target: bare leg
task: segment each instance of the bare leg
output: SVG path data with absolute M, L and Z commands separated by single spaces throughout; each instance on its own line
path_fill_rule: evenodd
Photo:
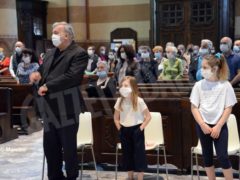
M 137 174 L 138 177 L 138 180 L 143 180 L 144 172 L 138 172 L 138 176 Z
M 133 180 L 134 179 L 133 175 L 133 171 L 128 171 L 128 178 L 129 180 Z
M 228 168 L 230 169 L 223 169 L 223 173 L 225 178 L 225 180 L 233 180 L 233 175 L 232 168 Z
M 212 167 L 205 167 L 205 170 L 209 180 L 216 180 L 215 171 L 215 170 L 214 166 L 210 166 Z

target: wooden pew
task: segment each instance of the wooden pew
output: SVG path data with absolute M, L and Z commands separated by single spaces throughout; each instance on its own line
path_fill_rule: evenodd
M 16 129 L 12 127 L 11 122 L 11 115 L 12 97 L 12 90 L 8 88 L 4 88 L 0 87 L 0 98 L 1 96 L 0 105 L 0 143 L 3 143 L 17 138 L 18 137 Z
M 17 84 L 17 81 L 13 78 L 10 76 L 0 76 L 0 85 L 3 84 Z
M 158 80 L 157 83 L 188 83 L 192 81 L 186 80 Z M 192 83 L 194 83 L 193 81 Z
M 21 118 L 22 118 L 27 121 L 29 126 L 28 131 L 29 134 L 33 132 L 38 131 L 42 129 L 42 126 L 40 121 L 38 121 L 38 117 L 36 115 L 33 98 L 33 89 L 32 85 L 21 85 L 15 84 L 17 85 L 9 84 L 0 84 L 1 87 L 8 87 L 12 89 L 13 93 L 13 97 L 12 114 L 12 124 L 16 125 L 20 125 L 21 123 Z
M 140 83 L 139 82 L 138 87 L 193 87 L 194 85 L 194 83 L 148 83 L 150 84 L 144 83 Z
M 190 97 L 190 92 L 163 92 L 165 91 L 161 92 L 146 92 L 142 91 L 144 92 L 139 92 L 139 96 L 143 98 L 175 98 Z M 120 96 L 119 92 L 117 92 L 115 97 L 120 97 Z M 87 93 L 86 95 L 83 97 L 87 97 Z
M 193 87 L 140 87 L 139 90 L 141 92 L 191 92 L 192 88 Z

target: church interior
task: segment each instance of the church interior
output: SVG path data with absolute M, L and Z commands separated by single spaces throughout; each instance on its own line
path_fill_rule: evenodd
M 62 51 L 54 40 L 56 27 L 60 26 L 69 27 L 70 31 L 65 30 L 66 34 L 64 41 L 72 35 L 71 41 L 84 51 L 86 61 L 84 70 L 79 73 L 79 82 L 76 86 L 81 93 L 82 102 L 77 98 L 65 96 L 73 100 L 67 102 L 59 101 L 57 106 L 68 106 L 72 109 L 84 102 L 85 107 L 85 116 L 78 112 L 79 128 L 76 135 L 78 144 L 82 140 L 83 144 L 77 146 L 77 158 L 79 176 L 74 179 L 92 180 L 131 179 L 125 169 L 122 161 L 125 151 L 122 142 L 123 131 L 122 126 L 119 131 L 116 121 L 116 111 L 120 113 L 120 126 L 122 122 L 122 110 L 117 110 L 116 105 L 119 99 L 126 98 L 121 90 L 124 85 L 125 77 L 131 76 L 135 78 L 138 97 L 144 101 L 151 116 L 149 123 L 144 127 L 145 149 L 147 167 L 144 172 L 143 179 L 172 180 L 208 179 L 205 157 L 202 152 L 197 128 L 203 129 L 202 124 L 194 113 L 193 93 L 196 85 L 208 79 L 203 70 L 205 59 L 210 58 L 224 62 L 228 65 L 229 76 L 225 79 L 233 93 L 233 102 L 228 115 L 224 114 L 227 104 L 223 108 L 224 113 L 218 118 L 222 121 L 226 116 L 221 131 L 226 123 L 228 127 L 228 154 L 231 165 L 232 179 L 240 179 L 240 143 L 239 139 L 240 125 L 240 0 L 0 0 L 0 71 L 0 180 L 44 180 L 51 179 L 48 167 L 50 161 L 44 149 L 48 144 L 44 143 L 43 137 L 46 131 L 46 121 L 40 110 L 45 106 L 38 102 L 38 97 L 53 96 L 62 99 L 57 89 L 50 85 L 51 73 L 56 66 L 51 65 L 48 76 L 43 73 L 53 49 L 57 49 L 54 55 L 56 59 L 64 53 L 66 59 L 73 56 Z M 227 176 L 221 162 L 216 148 L 213 159 L 215 179 L 220 180 Z M 31 81 L 31 73 L 43 71 L 42 77 L 46 76 L 45 83 Z M 62 171 L 67 176 L 68 163 L 63 162 Z M 68 82 L 75 81 L 70 79 L 62 82 L 59 92 Z M 38 92 L 44 85 L 47 89 L 45 95 Z M 209 108 L 221 106 L 210 105 L 212 99 L 206 99 Z M 65 77 L 69 78 L 74 68 L 69 65 L 70 71 Z M 224 93 L 222 90 L 218 98 L 215 93 L 212 98 L 220 99 Z M 203 112 L 201 104 L 205 102 L 199 100 L 199 112 Z M 64 113 L 59 110 L 57 117 Z M 147 118 L 145 113 L 142 126 Z M 31 57 L 28 63 L 25 57 Z M 213 131 L 213 126 L 206 124 Z M 224 65 L 218 65 L 220 70 Z M 119 105 L 124 105 L 124 99 Z M 129 92 L 133 94 L 134 88 Z M 229 97 L 230 91 L 225 95 Z M 52 110 L 46 110 L 48 114 Z M 141 179 L 135 175 L 135 179 Z M 146 112 L 142 110 L 140 114 Z

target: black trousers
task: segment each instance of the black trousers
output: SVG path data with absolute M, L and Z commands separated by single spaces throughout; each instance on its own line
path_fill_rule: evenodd
M 201 143 L 203 156 L 205 167 L 209 167 L 213 166 L 213 142 L 214 144 L 218 160 L 220 161 L 221 166 L 223 169 L 227 169 L 231 168 L 231 163 L 229 159 L 227 149 L 228 151 L 228 130 L 226 122 L 222 127 L 221 131 L 218 138 L 217 139 L 213 139 L 210 135 L 211 134 L 204 134 L 199 125 L 197 123 L 196 126 L 197 134 L 199 138 Z M 212 127 L 215 125 L 210 125 L 208 126 Z
M 78 176 L 78 168 L 77 145 L 77 133 L 79 124 L 77 123 L 72 124 L 65 127 L 57 127 L 50 123 L 48 125 L 48 129 L 44 128 L 44 136 L 43 140 L 44 152 L 47 160 L 48 170 L 48 176 L 49 180 L 60 180 L 65 179 L 65 178 L 62 171 L 63 159 L 65 162 L 65 166 L 67 177 L 68 180 L 75 180 Z
M 147 165 L 145 150 L 145 144 L 144 131 L 140 131 L 140 125 L 135 125 L 137 126 L 128 127 L 124 127 L 122 126 L 120 130 L 120 138 L 122 147 L 123 161 L 123 167 L 125 171 L 145 172 Z

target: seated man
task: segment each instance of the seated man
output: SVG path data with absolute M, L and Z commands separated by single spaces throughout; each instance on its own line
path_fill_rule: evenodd
M 85 72 L 86 75 L 90 75 L 95 74 L 96 69 L 96 65 L 97 63 L 100 59 L 96 53 L 95 55 L 95 47 L 93 46 L 89 46 L 87 50 L 89 58 L 88 60 L 88 64 L 86 69 Z
M 90 82 L 87 88 L 86 89 L 87 92 L 89 97 L 114 97 L 114 96 L 116 92 L 116 82 L 113 78 L 109 77 L 108 78 L 108 73 L 107 62 L 105 61 L 99 61 L 97 64 L 97 72 L 98 80 L 94 82 Z
M 0 48 L 0 75 L 10 75 L 9 68 L 10 62 L 10 58 L 5 56 L 4 51 L 4 49 L 2 48 Z

